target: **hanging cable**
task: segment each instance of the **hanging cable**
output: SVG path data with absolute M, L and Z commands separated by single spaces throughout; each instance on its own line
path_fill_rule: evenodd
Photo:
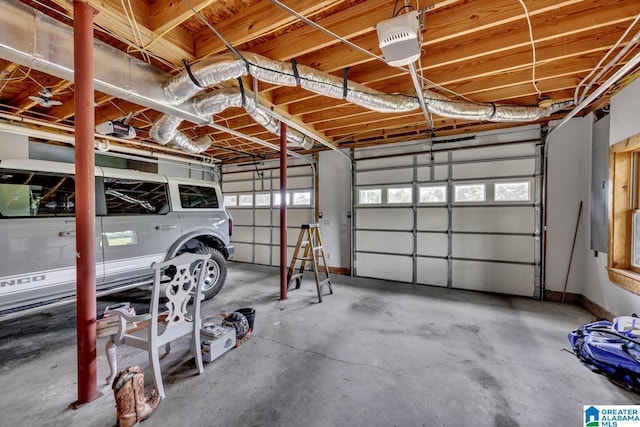
M 537 63 L 536 56 L 536 49 L 532 31 L 532 27 L 528 10 L 526 6 L 522 0 L 518 0 L 522 6 L 524 10 L 526 19 L 528 24 L 529 35 L 532 48 L 532 82 L 533 86 L 538 94 L 539 98 L 542 94 L 542 93 L 537 86 L 536 81 L 536 67 Z

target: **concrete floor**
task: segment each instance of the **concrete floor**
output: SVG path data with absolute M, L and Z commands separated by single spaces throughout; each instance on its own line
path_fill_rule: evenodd
M 583 426 L 583 404 L 638 404 L 639 396 L 611 384 L 605 377 L 591 372 L 563 348 L 568 348 L 567 332 L 592 320 L 593 316 L 579 307 L 519 298 L 332 275 L 335 292 L 318 305 L 312 277 L 306 277 L 300 290 L 291 291 L 287 301 L 279 301 L 278 269 L 231 262 L 227 284 L 218 296 L 203 304 L 203 316 L 215 316 L 221 311 L 253 306 L 256 310 L 255 334 L 249 342 L 205 366 L 204 375 L 195 375 L 193 359 L 188 357 L 188 339 L 182 339 L 162 361 L 166 398 L 143 426 L 405 426 Z M 49 309 L 22 319 L 0 322 L 0 426 L 115 426 L 115 409 L 112 389 L 103 382 L 108 373 L 104 350 L 105 338 L 98 339 L 98 387 L 103 396 L 75 411 L 67 406 L 77 398 L 74 307 Z M 147 388 L 152 384 L 145 353 L 122 346 L 119 350 L 119 367 L 136 364 L 146 370 Z

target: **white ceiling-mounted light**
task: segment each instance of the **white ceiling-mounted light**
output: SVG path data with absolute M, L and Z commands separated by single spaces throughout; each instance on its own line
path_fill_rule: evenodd
M 421 50 L 419 11 L 411 11 L 409 12 L 381 22 L 377 24 L 376 28 L 379 42 L 379 46 L 387 63 L 393 66 L 403 66 L 414 62 L 420 58 Z

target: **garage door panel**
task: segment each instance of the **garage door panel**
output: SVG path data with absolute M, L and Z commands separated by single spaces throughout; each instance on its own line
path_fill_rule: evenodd
M 521 159 L 519 160 L 497 161 L 493 162 L 473 163 L 457 165 L 454 164 L 452 168 L 452 175 L 453 179 L 465 179 L 491 177 L 516 176 L 519 175 L 533 175 L 536 166 L 528 159 Z
M 435 166 L 431 167 L 422 167 L 418 168 L 417 173 L 417 178 L 419 182 L 440 181 L 446 180 L 448 177 L 448 166 Z M 431 177 L 431 169 L 433 169 L 433 180 Z
M 527 265 L 454 260 L 452 268 L 453 272 L 452 277 L 453 287 L 457 288 L 490 292 L 502 293 L 532 297 L 533 295 L 535 273 L 534 266 Z
M 255 212 L 255 224 L 258 225 L 263 226 L 267 226 L 271 225 L 272 216 L 271 211 L 270 209 L 257 209 L 253 212 Z
M 411 230 L 413 222 L 413 213 L 411 209 L 407 208 L 370 208 L 365 209 L 358 209 L 356 214 L 357 228 L 362 229 L 375 229 L 398 230 Z
M 413 238 L 411 233 L 384 232 L 368 231 L 362 231 L 357 234 L 356 245 L 360 248 L 366 248 L 367 251 L 403 254 L 411 254 L 412 252 Z
M 223 194 L 232 193 L 245 192 L 249 192 L 253 190 L 253 181 L 232 181 L 230 182 L 224 182 L 222 185 Z
M 260 244 L 254 246 L 255 258 L 254 262 L 258 264 L 270 265 L 271 261 L 270 257 L 271 253 L 271 247 L 264 245 L 258 245 Z
M 413 169 L 394 169 L 394 170 L 363 172 L 359 172 L 356 177 L 356 185 L 370 185 L 383 184 L 402 183 L 411 182 L 413 178 Z
M 443 259 L 423 258 L 417 258 L 417 283 L 434 286 L 447 287 L 447 273 L 448 269 L 447 264 L 447 260 Z
M 313 184 L 311 177 L 291 177 L 287 176 L 287 188 L 288 192 L 294 191 L 297 189 L 308 189 L 312 188 Z M 280 189 L 280 180 L 281 179 L 277 178 L 272 181 L 273 189 Z
M 535 217 L 533 208 L 525 206 L 519 207 L 497 207 L 464 207 L 454 208 L 452 214 L 452 223 L 453 231 L 520 233 L 534 233 Z
M 452 254 L 454 258 L 465 258 L 486 259 L 502 261 L 525 262 L 529 262 L 533 259 L 535 243 L 533 236 L 491 235 L 458 235 L 454 234 L 452 238 Z
M 253 245 L 249 243 L 242 243 L 234 242 L 235 250 L 233 261 L 248 262 L 253 262 L 252 255 L 252 249 Z
M 310 209 L 287 209 L 287 223 L 288 227 L 300 228 L 301 225 L 304 224 L 312 223 L 312 213 Z M 274 225 L 280 225 L 280 215 L 279 210 L 273 210 L 272 213 L 272 220 Z
M 255 227 L 254 229 L 255 237 L 255 241 L 256 243 L 265 244 L 269 244 L 271 241 L 271 230 L 270 228 L 262 227 Z
M 412 258 L 407 256 L 380 255 L 374 254 L 359 253 L 357 257 L 357 273 L 359 276 L 370 277 L 389 280 L 408 282 L 412 282 Z
M 235 209 L 230 212 L 234 221 L 234 225 L 253 225 L 253 210 L 249 209 Z
M 254 226 L 242 226 L 234 225 L 233 240 L 235 242 L 253 242 L 253 234 Z
M 418 208 L 417 215 L 417 229 L 420 231 L 446 231 L 448 226 L 448 209 L 445 207 L 432 207 L 426 208 Z
M 425 256 L 447 256 L 448 252 L 448 235 L 444 233 L 418 233 L 417 238 L 417 254 Z
M 277 266 L 281 265 L 280 264 L 280 248 L 277 246 L 272 246 L 271 250 L 272 252 L 272 265 Z M 292 247 L 288 247 L 287 250 L 287 259 L 285 265 L 288 267 L 290 264 L 293 254 L 294 248 Z
M 532 156 L 536 154 L 536 149 L 535 144 L 531 144 L 519 144 L 499 145 L 491 147 L 483 146 L 485 147 L 474 148 L 455 151 L 452 152 L 452 159 L 456 161 L 477 160 L 499 158 L 507 156 L 511 157 L 518 156 Z

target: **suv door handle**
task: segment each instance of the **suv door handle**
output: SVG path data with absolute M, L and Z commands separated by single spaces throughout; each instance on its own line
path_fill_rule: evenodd
M 156 228 L 156 230 L 170 230 L 175 229 L 178 227 L 175 225 L 158 225 L 154 228 Z
M 75 230 L 72 230 L 68 231 L 62 231 L 58 233 L 60 237 L 71 237 L 76 235 L 76 231 Z

